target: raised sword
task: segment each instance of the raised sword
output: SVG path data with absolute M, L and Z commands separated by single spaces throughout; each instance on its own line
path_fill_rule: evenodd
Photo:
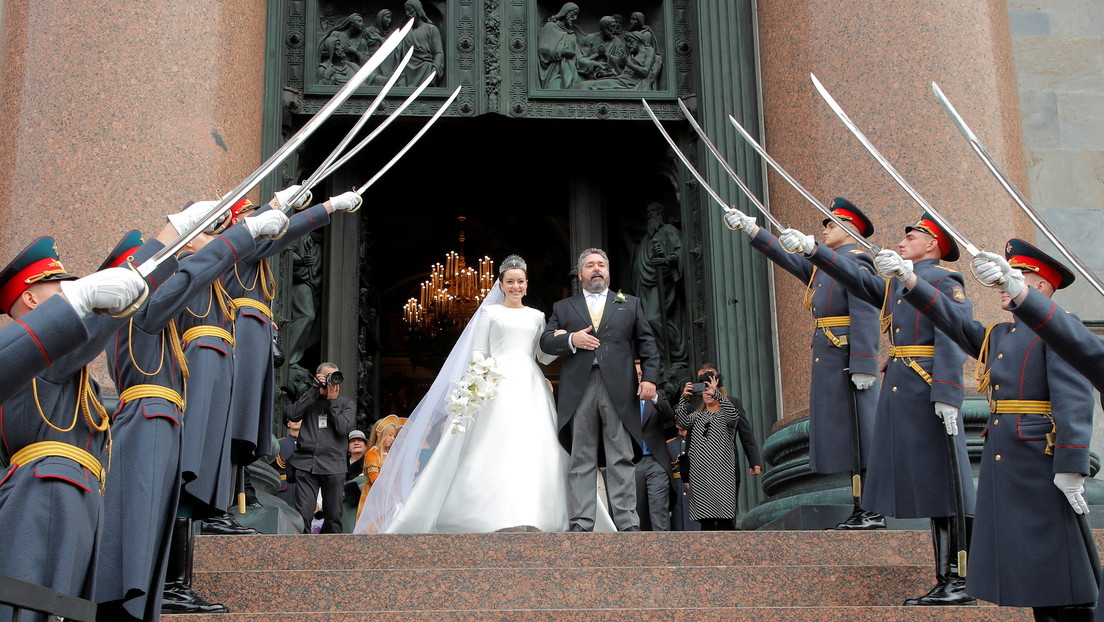
M 822 204 L 811 192 L 806 189 L 776 161 L 767 152 L 733 116 L 729 115 L 729 120 L 741 135 L 767 163 L 810 203 L 827 218 L 849 235 L 862 248 L 866 250 L 872 255 L 876 255 L 881 249 L 872 244 L 859 234 L 847 226 L 845 222 Z
M 931 86 L 936 96 L 956 126 L 966 139 L 974 151 L 1005 190 L 1046 237 L 1073 266 L 1100 294 L 1104 296 L 1104 285 L 1094 272 L 1087 267 L 1074 252 L 1067 247 L 1049 225 L 1044 220 L 1025 195 L 1014 185 L 1009 177 L 995 161 L 945 95 L 937 83 L 932 82 Z
M 758 199 L 747 185 L 730 165 L 693 116 L 680 97 L 678 104 L 682 113 L 709 151 L 745 195 L 759 210 L 767 221 L 780 231 L 786 228 L 774 218 L 765 204 Z
M 148 277 L 156 267 L 177 253 L 210 225 L 217 221 L 228 208 L 242 198 L 262 179 L 272 172 L 333 114 L 374 71 L 396 50 L 412 27 L 414 20 L 409 20 L 405 25 L 388 36 L 381 46 L 332 99 L 256 170 L 232 190 L 221 198 L 214 208 L 202 219 L 157 253 L 136 268 L 141 276 Z
M 364 191 L 368 188 L 387 172 L 429 129 L 444 113 L 460 93 L 461 86 L 457 86 L 451 94 L 441 106 L 410 141 L 389 161 L 382 168 L 377 171 L 375 175 L 364 184 L 355 190 L 358 194 L 363 196 Z

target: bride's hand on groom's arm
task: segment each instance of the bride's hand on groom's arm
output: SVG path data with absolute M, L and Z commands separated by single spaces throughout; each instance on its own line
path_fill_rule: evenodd
M 553 334 L 554 337 L 557 337 L 567 333 L 569 331 L 567 331 L 563 329 L 556 329 Z

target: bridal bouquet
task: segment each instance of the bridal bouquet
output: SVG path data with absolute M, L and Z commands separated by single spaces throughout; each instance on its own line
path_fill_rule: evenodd
M 474 421 L 474 416 L 486 402 L 494 397 L 502 377 L 494 358 L 489 357 L 485 358 L 479 357 L 472 361 L 448 398 L 446 413 L 450 416 L 451 434 L 464 433 L 467 425 Z

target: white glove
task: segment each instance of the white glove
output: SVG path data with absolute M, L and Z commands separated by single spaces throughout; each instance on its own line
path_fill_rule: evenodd
M 851 381 L 858 390 L 864 390 L 870 388 L 874 383 L 876 379 L 875 375 L 860 373 L 852 373 L 850 377 Z
M 270 237 L 278 237 L 284 233 L 288 227 L 289 221 L 288 217 L 280 210 L 271 209 L 258 214 L 247 217 L 243 219 L 243 224 L 254 238 L 264 235 Z
M 1084 476 L 1079 473 L 1055 473 L 1053 480 L 1055 485 L 1066 497 L 1076 514 L 1089 514 L 1089 507 L 1083 495 L 1084 491 Z
M 874 257 L 874 264 L 879 274 L 884 277 L 889 278 L 897 277 L 904 282 L 913 272 L 913 262 L 902 258 L 897 252 L 889 249 L 883 249 Z
M 179 235 L 190 229 L 197 223 L 210 213 L 213 208 L 217 205 L 217 201 L 198 201 L 189 206 L 179 213 L 167 215 L 167 218 L 177 231 Z M 204 233 L 212 233 L 217 223 L 217 221 L 204 229 Z
M 288 201 L 303 187 L 300 185 L 293 185 L 283 190 L 275 191 L 275 196 L 282 209 L 286 209 L 289 205 Z M 295 204 L 290 206 L 297 210 L 301 209 L 308 204 L 312 197 L 310 191 L 306 191 L 295 202 Z
M 112 313 L 118 313 L 139 299 L 145 289 L 144 279 L 135 271 L 121 267 L 113 267 L 91 274 L 80 279 L 60 282 L 62 293 L 78 315 L 83 316 L 95 309 L 107 310 Z
M 332 207 L 336 211 L 354 211 L 362 205 L 363 201 L 362 197 L 354 191 L 349 191 L 335 197 L 331 197 L 329 201 Z
M 959 408 L 953 406 L 942 402 L 935 402 L 934 404 L 936 413 L 942 420 L 945 426 L 947 434 L 953 436 L 958 434 L 958 429 L 957 422 L 959 414 Z
M 785 229 L 779 237 L 780 244 L 784 250 L 790 253 L 802 253 L 810 257 L 815 250 L 815 239 L 810 235 L 806 235 L 795 229 Z
M 1024 277 L 1020 271 L 1012 269 L 1006 259 L 994 253 L 982 251 L 972 261 L 973 267 L 979 281 L 985 286 L 992 287 L 1003 279 L 1004 283 L 1002 287 L 1013 299 L 1022 292 L 1024 287 Z
M 756 223 L 755 218 L 751 217 L 736 209 L 732 209 L 725 213 L 723 217 L 726 225 L 730 230 L 744 230 L 750 234 L 751 230 L 755 228 Z

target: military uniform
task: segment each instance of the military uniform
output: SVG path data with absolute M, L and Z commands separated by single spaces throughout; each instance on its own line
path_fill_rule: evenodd
M 278 439 L 278 452 L 273 463 L 273 465 L 279 474 L 281 479 L 281 486 L 276 495 L 290 506 L 293 506 L 294 500 L 294 476 L 288 464 L 292 454 L 294 453 L 297 437 L 293 436 L 289 435 Z
M 984 435 L 985 441 L 978 482 L 978 498 L 970 549 L 966 591 L 972 596 L 1005 606 L 1040 607 L 1078 604 L 1096 601 L 1098 589 L 1075 515 L 1062 492 L 1052 484 L 1054 472 L 1089 473 L 1089 439 L 1091 435 L 1093 406 L 1090 383 L 1076 372 L 1018 320 L 988 326 L 961 316 L 956 304 L 927 283 L 920 280 L 903 298 L 917 307 L 945 333 L 985 365 L 978 389 L 989 394 L 991 412 Z M 1053 430 L 1057 434 L 1048 456 L 1048 434 Z
M 892 310 L 890 359 L 885 364 L 868 467 L 868 476 L 863 493 L 863 508 L 897 518 L 955 516 L 945 429 L 934 411 L 934 401 L 960 407 L 964 397 L 962 370 L 966 357 L 957 344 L 939 331 L 913 307 L 903 302 L 901 284 L 897 281 L 887 282 L 850 254 L 840 254 L 819 245 L 810 259 L 857 297 L 871 304 L 887 304 L 887 313 Z M 953 300 L 962 315 L 969 317 L 973 306 L 964 298 L 962 274 L 942 267 L 935 258 L 915 262 L 915 272 Z M 966 513 L 973 514 L 975 494 L 964 434 L 954 436 L 959 461 Z
M 257 447 L 268 448 L 272 435 L 275 378 L 272 353 L 274 333 L 271 304 L 275 296 L 275 281 L 266 259 L 280 253 L 301 237 L 330 222 L 330 215 L 323 203 L 292 215 L 288 230 L 281 238 L 273 240 L 258 240 L 254 251 L 242 257 L 224 277 L 225 288 L 238 310 L 234 323 L 235 337 L 235 352 L 233 372 L 235 382 L 229 405 L 234 463 L 247 464 L 255 460 Z M 256 214 L 272 208 L 264 206 Z
M 135 619 L 155 619 L 161 610 L 161 598 L 173 525 L 179 497 L 182 433 L 186 363 L 179 345 L 180 336 L 174 321 L 194 294 L 209 287 L 241 255 L 254 249 L 253 238 L 243 226 L 236 226 L 210 241 L 202 250 L 179 262 L 179 271 L 158 288 L 113 339 L 108 348 L 108 365 L 120 396 L 120 407 L 113 417 L 114 481 L 105 498 L 104 532 L 97 568 L 96 602 L 120 604 Z
M 18 320 L 0 330 L 0 360 L 5 361 L 5 371 L 0 376 L 0 404 L 5 401 L 28 383 L 36 375 L 48 367 L 51 363 L 86 342 L 88 335 L 83 322 L 69 303 L 60 297 L 52 297 Z
M 777 244 L 777 239 L 762 227 L 750 243 L 779 266 L 807 284 L 807 305 L 817 323 L 812 338 L 812 370 L 809 394 L 809 459 L 812 472 L 824 474 L 851 471 L 854 467 L 854 428 L 856 416 L 859 424 L 861 466 L 865 469 L 869 454 L 878 397 L 878 384 L 861 391 L 854 388 L 849 375 L 856 373 L 878 376 L 880 338 L 881 334 L 878 309 L 867 302 L 853 296 L 824 271 L 818 269 L 803 256 L 785 252 Z M 872 259 L 853 244 L 840 245 L 835 252 L 848 254 L 868 270 L 872 269 Z M 856 414 L 852 413 L 852 392 L 855 392 Z
M 231 393 L 234 387 L 233 377 L 234 335 L 233 315 L 235 308 L 221 281 L 217 280 L 190 300 L 179 318 L 179 326 L 190 373 L 188 397 L 184 413 L 183 444 L 181 460 L 182 506 L 193 507 L 207 513 L 226 509 L 230 503 L 231 482 L 229 408 Z
M 687 437 L 678 435 L 667 441 L 668 452 L 672 463 L 672 495 L 674 499 L 674 505 L 672 512 L 671 531 L 697 531 L 701 529 L 701 525 L 696 521 L 691 520 L 689 516 L 689 491 L 684 481 L 678 464 L 681 456 L 685 456 L 688 449 Z
M 969 540 L 969 521 L 965 533 L 956 533 L 956 486 L 962 490 L 962 513 L 968 516 L 974 513 L 976 496 L 964 434 L 950 435 L 935 408 L 938 402 L 960 410 L 965 394 L 961 371 L 966 357 L 960 347 L 903 300 L 903 285 L 897 280 L 884 279 L 848 254 L 838 254 L 818 244 L 811 258 L 815 265 L 826 271 L 855 296 L 883 307 L 883 324 L 890 332 L 889 360 L 885 364 L 862 503 L 863 508 L 897 518 L 930 517 L 937 584 L 922 597 L 906 600 L 904 605 L 961 605 L 975 602 L 965 591 L 965 578 L 959 574 L 954 544 L 966 545 Z M 965 298 L 962 275 L 939 265 L 939 259 L 929 258 L 914 261 L 914 272 L 949 298 L 961 316 L 972 317 L 972 304 Z M 906 240 L 913 230 L 929 235 L 937 242 L 941 257 L 953 262 L 960 254 L 953 242 L 926 213 L 917 224 L 906 227 Z M 952 464 L 956 464 L 959 472 L 953 473 Z M 948 455 L 952 446 L 955 456 Z
M 106 343 L 127 320 L 92 314 L 83 318 L 89 340 L 54 363 L 0 407 L 0 461 L 9 466 L 0 479 L 0 545 L 0 574 L 44 586 L 64 594 L 92 599 L 95 578 L 94 561 L 97 556 L 109 455 L 109 416 L 99 399 L 99 386 L 89 377 L 87 364 L 103 351 Z M 151 284 L 163 281 L 176 267 L 172 260 L 163 263 L 148 279 Z M 163 247 L 154 239 L 140 249 L 146 258 Z M 0 620 L 10 619 L 10 611 L 0 611 Z M 10 303 L 4 305 L 4 313 L 10 309 Z

